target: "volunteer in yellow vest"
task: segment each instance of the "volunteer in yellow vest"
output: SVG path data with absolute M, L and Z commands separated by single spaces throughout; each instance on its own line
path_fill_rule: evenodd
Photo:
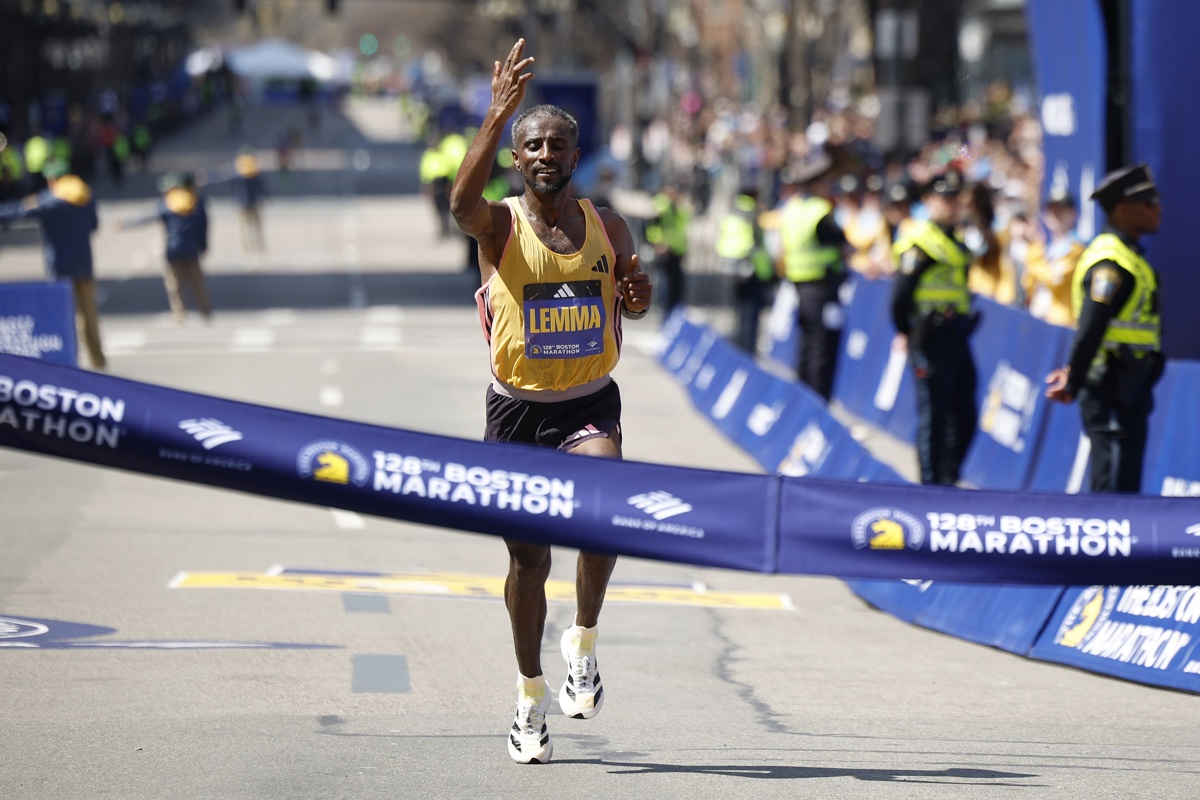
M 1067 366 L 1055 370 L 1046 378 L 1048 399 L 1068 403 L 1078 398 L 1084 427 L 1091 443 L 1091 492 L 1140 492 L 1148 419 L 1153 407 L 1153 389 L 1163 370 L 1158 275 L 1142 255 L 1140 236 L 1157 232 L 1161 223 L 1161 207 L 1158 192 L 1148 166 L 1124 167 L 1105 176 L 1092 195 L 1108 216 L 1108 227 L 1087 246 L 1076 267 L 1072 295 L 1078 324 Z
M 797 377 L 826 400 L 831 397 L 843 312 L 838 301 L 838 290 L 845 277 L 845 257 L 851 248 L 834 217 L 832 171 L 834 162 L 827 156 L 822 156 L 790 172 L 785 172 L 784 182 L 799 184 L 802 190 L 790 199 L 781 210 L 782 277 L 794 283 L 798 294 L 798 312 L 797 321 L 800 337 Z
M 907 349 L 908 359 L 915 375 L 918 406 L 917 450 L 922 484 L 956 485 L 962 463 L 977 428 L 976 398 L 977 374 L 968 339 L 976 324 L 967 283 L 972 254 L 954 234 L 959 221 L 958 195 L 962 188 L 961 174 L 950 169 L 920 189 L 921 201 L 930 215 L 928 220 L 909 220 L 901 230 L 893 251 L 899 264 L 893 286 L 892 319 L 898 332 L 894 346 Z
M 8 199 L 19 195 L 23 187 L 25 175 L 25 166 L 19 150 L 12 142 L 6 142 L 0 135 L 0 200 Z
M 40 135 L 33 135 L 24 143 L 24 155 L 25 165 L 33 184 L 31 188 L 35 192 L 46 188 L 47 183 L 43 174 L 43 168 L 51 156 L 51 147 L 50 142 Z
M 571 195 L 569 184 L 580 158 L 578 123 L 557 106 L 538 105 L 522 113 L 512 124 L 513 160 L 526 185 L 522 195 L 491 202 L 482 197 L 505 126 L 523 101 L 533 59 L 524 55 L 525 40 L 518 40 L 503 62 L 495 62 L 491 85 L 492 100 L 451 189 L 451 209 L 461 229 L 478 242 L 482 286 L 476 295 L 485 336 L 490 346 L 493 376 L 487 395 L 485 440 L 536 445 L 583 456 L 621 458 L 620 393 L 610 374 L 620 355 L 623 318 L 642 319 L 651 305 L 651 283 L 639 267 L 632 234 L 621 216 Z M 519 528 L 505 533 L 510 562 L 505 591 L 518 667 L 516 714 L 506 733 L 509 756 L 519 763 L 546 763 L 554 750 L 545 721 L 551 697 L 540 659 L 547 611 L 545 585 L 552 564 L 550 547 L 528 542 Z M 596 660 L 597 622 L 616 557 L 595 553 L 578 554 L 575 624 L 564 631 L 560 646 L 568 674 L 557 695 L 566 717 L 588 719 L 600 712 L 604 697 Z
M 445 238 L 451 234 L 449 206 L 449 167 L 436 139 L 431 138 L 421 156 L 419 163 L 419 177 L 424 193 L 431 199 L 438 224 L 439 238 Z
M 654 199 L 657 216 L 647 224 L 646 238 L 655 250 L 654 267 L 664 277 L 665 291 L 663 307 L 665 316 L 669 316 L 675 309 L 684 303 L 686 295 L 685 260 L 688 250 L 688 227 L 691 215 L 681 199 L 679 185 L 673 180 L 668 180 Z
M 732 340 L 739 348 L 752 355 L 756 353 L 761 312 L 766 302 L 767 293 L 775 278 L 774 265 L 763 244 L 763 235 L 759 220 L 758 189 L 749 185 L 744 187 L 719 222 L 716 240 L 716 251 L 726 271 L 735 276 L 735 298 L 736 326 Z

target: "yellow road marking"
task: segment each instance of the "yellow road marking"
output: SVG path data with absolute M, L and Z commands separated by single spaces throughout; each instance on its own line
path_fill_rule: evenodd
M 185 572 L 179 574 L 171 583 L 172 588 L 238 588 L 390 594 L 423 597 L 503 599 L 504 578 L 448 574 L 364 576 L 342 575 Z M 646 603 L 684 606 L 770 610 L 793 610 L 791 599 L 787 594 L 703 591 L 682 587 L 615 585 L 609 587 L 605 599 L 606 603 Z M 547 601 L 566 603 L 575 602 L 575 586 L 573 582 L 551 579 L 546 582 Z

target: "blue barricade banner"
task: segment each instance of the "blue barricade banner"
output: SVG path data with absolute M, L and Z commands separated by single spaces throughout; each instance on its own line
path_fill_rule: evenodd
M 528 446 L 489 444 L 304 414 L 158 387 L 16 356 L 0 355 L 0 445 L 153 475 L 409 521 L 495 535 L 516 531 L 530 541 L 696 565 L 755 571 L 880 578 L 912 578 L 993 583 L 1076 585 L 1120 580 L 1178 584 L 1195 575 L 1197 506 L 1193 500 L 1142 496 L 1081 497 L 965 491 L 942 487 L 903 487 L 830 480 L 722 472 L 573 456 Z
M 63 281 L 54 283 L 20 283 L 0 284 L 0 353 L 31 357 L 62 364 L 74 365 L 78 362 L 73 291 L 70 282 Z
M 767 356 L 793 373 L 797 370 L 800 341 L 800 332 L 798 326 L 798 294 L 793 283 L 785 280 L 780 281 L 767 319 L 766 331 L 770 344 Z
M 886 401 L 876 404 L 880 386 L 891 352 L 891 343 L 897 333 L 891 321 L 890 301 L 893 282 L 889 280 L 869 280 L 855 275 L 851 279 L 852 293 L 846 307 L 846 319 L 835 374 L 833 397 L 846 409 L 864 421 L 877 427 L 885 427 L 897 397 L 885 390 Z
M 937 595 L 917 617 L 916 624 L 970 641 L 1026 656 L 1032 649 L 1045 621 L 1055 608 L 1064 591 L 1062 587 L 1024 586 L 985 586 L 970 584 L 941 583 L 933 585 L 939 587 Z
M 1048 616 L 1053 612 L 1064 591 L 1061 587 L 1019 586 L 988 586 L 913 580 L 899 581 L 855 580 L 847 582 L 851 589 L 870 604 L 905 621 L 960 638 L 1023 655 L 1029 654 Z
M 1064 350 L 1069 346 L 1071 333 L 1065 328 L 1050 325 L 1021 310 L 1003 306 L 987 298 L 976 298 L 975 304 L 981 315 L 981 322 L 972 339 L 972 349 L 978 373 L 980 396 L 978 429 L 963 466 L 962 478 L 974 486 L 1005 490 L 1023 489 L 1029 486 L 1049 402 L 1044 398 L 1044 378 L 1053 369 L 1065 362 Z
M 847 585 L 862 599 L 879 609 L 907 622 L 915 623 L 919 616 L 940 594 L 943 584 L 934 581 L 908 580 L 885 580 L 866 579 L 846 581 Z
M 780 495 L 779 572 L 851 577 L 932 579 L 942 581 L 1053 585 L 1081 584 L 1074 576 L 1080 572 L 1110 576 L 1105 583 L 1128 582 L 1147 572 L 1179 576 L 1175 584 L 1195 578 L 1200 549 L 1197 533 L 1200 508 L 1193 500 L 1132 495 L 1081 496 L 965 490 L 928 486 L 891 486 L 865 483 L 849 484 L 817 478 L 784 478 Z
M 697 343 L 704 331 L 702 327 L 688 322 L 685 312 L 681 309 L 674 312 L 665 322 L 659 333 L 658 356 L 659 362 L 673 374 L 679 375 L 686 365 L 692 349 Z
M 1080 560 L 1088 560 L 1112 582 L 1133 580 L 1144 559 L 1170 558 L 1181 581 L 1195 579 L 1188 560 L 1200 557 L 1200 516 L 1194 503 L 1172 507 L 1166 524 L 1162 505 L 1142 505 L 1131 496 L 1065 497 L 1085 486 L 1089 449 L 1076 406 L 1047 403 L 1041 393 L 1044 374 L 1066 360 L 1072 333 L 981 299 L 985 319 L 973 344 L 981 376 L 981 429 L 971 456 L 978 483 L 1042 489 L 1046 494 L 859 486 L 856 492 L 843 483 L 785 480 L 780 495 L 778 571 L 879 576 L 846 581 L 867 602 L 908 622 L 978 643 L 1138 681 L 1200 692 L 1200 653 L 1194 653 L 1200 594 L 1190 587 L 1135 587 L 1118 605 L 1118 586 L 1065 590 Z M 806 387 L 761 370 L 740 354 L 737 367 L 724 369 L 719 399 L 696 404 L 766 469 L 789 475 L 903 484 L 901 477 L 861 449 Z M 1200 406 L 1200 364 L 1171 362 L 1156 392 L 1158 410 L 1152 420 L 1144 493 L 1186 497 L 1200 496 L 1200 430 L 1193 410 Z M 840 356 L 839 376 L 847 407 L 862 399 L 863 389 L 852 389 L 862 373 L 878 384 L 885 379 L 860 365 L 846 366 L 856 333 L 870 327 L 868 311 L 856 330 L 854 315 L 880 299 L 867 288 L 850 302 L 849 348 Z M 662 358 L 677 352 L 676 368 L 700 341 L 706 342 L 693 363 L 693 374 L 719 372 L 706 362 L 730 357 L 695 326 L 676 330 Z M 983 572 L 1006 585 L 952 582 L 981 579 Z M 1063 558 L 1077 562 L 1064 570 Z
M 1088 485 L 1090 448 L 1090 441 L 1084 432 L 1078 404 L 1051 403 L 1047 406 L 1041 439 L 1029 483 L 1029 488 L 1038 491 L 1077 494 L 1086 489 Z
M 777 482 L 763 475 L 728 473 L 572 456 L 529 446 L 488 444 L 327 418 L 188 393 L 13 356 L 0 356 L 0 445 L 154 475 L 311 504 L 494 535 L 517 532 L 526 540 L 664 560 L 755 571 L 773 571 Z
M 1151 417 L 1142 487 L 1142 494 L 1157 494 L 1167 496 L 1200 497 L 1200 374 L 1200 362 L 1169 361 L 1162 379 L 1155 390 L 1155 409 Z
M 1200 587 L 1179 585 L 1095 585 L 1067 589 L 1032 651 L 1031 657 L 1062 663 L 1135 681 L 1193 691 L 1200 691 L 1200 654 L 1197 650 L 1197 641 L 1200 636 Z

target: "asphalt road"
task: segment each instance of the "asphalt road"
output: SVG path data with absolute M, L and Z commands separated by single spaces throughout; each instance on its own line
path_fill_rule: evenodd
M 515 667 L 504 606 L 493 594 L 507 561 L 497 538 L 373 518 L 0 450 L 0 617 L 46 625 L 42 648 L 19 647 L 18 624 L 0 631 L 0 794 L 6 798 L 507 798 L 533 796 L 620 798 L 1191 798 L 1200 779 L 1199 698 L 1024 659 L 906 625 L 865 605 L 834 579 L 749 574 L 622 559 L 602 618 L 599 648 L 608 697 L 603 715 L 585 722 L 550 714 L 556 759 L 545 767 L 513 765 L 504 747 L 514 696 Z M 461 270 L 463 242 L 435 239 L 429 208 L 412 191 L 412 148 L 388 138 L 388 109 L 372 107 L 325 121 L 306 155 L 311 166 L 267 208 L 268 254 L 242 254 L 232 207 L 214 198 L 214 244 L 208 267 L 218 313 L 212 325 L 170 326 L 158 274 L 156 230 L 116 233 L 111 221 L 150 205 L 133 179 L 119 191 L 101 187 L 103 229 L 97 238 L 104 332 L 114 375 L 257 403 L 475 440 L 482 431 L 487 362 L 471 295 L 478 280 Z M 691 407 L 688 397 L 653 360 L 655 317 L 632 329 L 618 375 L 625 401 L 627 458 L 741 472 L 757 468 Z M 214 121 L 161 147 L 162 163 L 199 164 L 230 156 L 240 143 Z M 41 276 L 35 237 L 0 232 L 0 276 L 7 280 Z M 563 678 L 556 640 L 573 615 L 571 603 L 551 603 L 544 660 L 552 686 Z M 556 551 L 553 581 L 571 581 L 574 555 Z M 384 166 L 364 179 L 352 161 L 357 149 Z M 266 142 L 284 111 L 248 123 Z M 724 324 L 719 312 L 700 310 L 714 325 Z

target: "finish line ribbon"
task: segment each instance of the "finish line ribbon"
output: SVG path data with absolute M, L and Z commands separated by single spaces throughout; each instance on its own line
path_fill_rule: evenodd
M 0 445 L 140 473 L 413 522 L 575 548 L 673 562 L 757 572 L 1014 584 L 1191 584 L 1200 576 L 1200 504 L 1194 499 L 1127 495 L 1085 496 L 912 487 L 728 472 L 573 456 L 535 447 L 477 442 L 278 409 L 166 388 L 0 353 Z

